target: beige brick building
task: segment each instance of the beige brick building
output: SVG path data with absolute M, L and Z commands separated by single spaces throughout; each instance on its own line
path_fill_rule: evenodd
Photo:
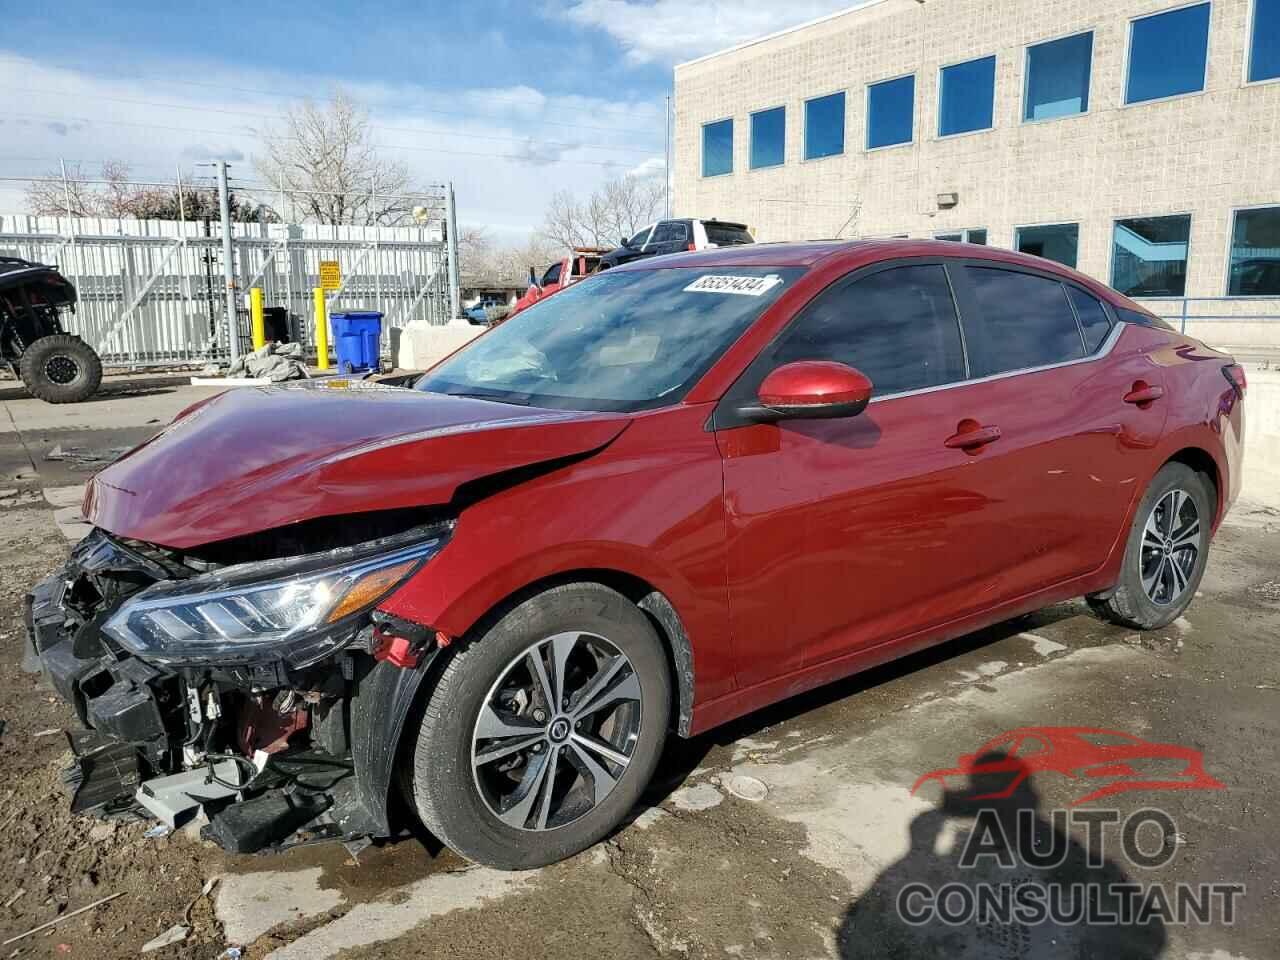
M 743 221 L 752 226 L 759 241 L 832 237 L 933 236 L 985 229 L 987 244 L 1072 256 L 1078 269 L 1137 295 L 1200 298 L 1234 296 L 1232 302 L 1190 305 L 1191 314 L 1280 314 L 1280 76 L 1270 76 L 1280 52 L 1280 0 L 1222 0 L 1184 5 L 1174 0 L 876 0 L 842 13 L 675 67 L 674 213 Z M 911 103 L 910 141 L 884 146 L 887 87 L 878 87 L 869 149 L 870 84 L 914 76 L 899 104 Z M 1280 323 L 1233 323 L 1210 332 L 1198 323 L 1188 329 L 1221 344 L 1280 345 Z M 825 131 L 815 132 L 806 101 L 844 92 L 842 142 L 837 153 L 839 97 L 822 102 Z M 995 94 L 975 88 L 960 73 L 990 71 Z M 947 125 L 962 131 L 946 135 L 938 103 L 942 85 L 950 83 Z M 1154 304 L 1165 315 L 1182 310 L 1180 300 Z M 1250 214 L 1237 228 L 1237 210 L 1270 207 Z M 1037 225 L 1055 225 L 1045 246 Z M 1084 76 L 1080 100 L 1070 99 Z

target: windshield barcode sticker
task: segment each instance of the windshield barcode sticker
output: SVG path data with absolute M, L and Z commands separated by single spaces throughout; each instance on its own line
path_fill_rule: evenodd
M 752 276 L 705 275 L 684 288 L 684 292 L 700 292 L 760 296 L 784 281 L 778 275 Z

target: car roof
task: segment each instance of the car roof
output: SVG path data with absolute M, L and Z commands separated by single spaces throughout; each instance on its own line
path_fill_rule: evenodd
M 1137 306 L 1099 282 L 1057 262 L 1015 251 L 983 245 L 931 239 L 864 239 L 766 243 L 714 248 L 705 251 L 685 252 L 634 261 L 614 269 L 641 270 L 665 268 L 794 267 L 810 268 L 817 266 L 853 269 L 883 260 L 917 257 L 944 257 L 952 259 L 986 260 L 1055 274 L 1078 283 L 1113 303 Z

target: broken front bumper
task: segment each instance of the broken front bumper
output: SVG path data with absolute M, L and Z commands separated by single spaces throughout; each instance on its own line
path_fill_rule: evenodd
M 77 762 L 66 772 L 73 812 L 104 816 L 150 814 L 174 827 L 202 813 L 210 819 L 202 834 L 232 852 L 249 852 L 323 840 L 390 836 L 394 831 L 388 811 L 391 779 L 402 728 L 426 668 L 426 661 L 411 669 L 376 660 L 358 644 L 327 661 L 294 673 L 278 662 L 204 669 L 157 665 L 121 649 L 98 629 L 119 604 L 121 597 L 103 598 L 103 572 L 127 573 L 137 580 L 150 561 L 134 550 L 98 532 L 76 549 L 66 567 L 35 586 L 26 599 L 27 642 L 52 686 L 72 706 L 84 728 L 69 737 Z

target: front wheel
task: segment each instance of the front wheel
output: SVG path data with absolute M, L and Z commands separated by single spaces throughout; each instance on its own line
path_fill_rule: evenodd
M 659 760 L 670 717 L 671 687 L 666 658 L 658 636 L 645 615 L 622 595 L 599 584 L 579 583 L 552 588 L 516 606 L 449 661 L 431 693 L 412 750 L 408 793 L 424 825 L 444 843 L 470 860 L 502 869 L 529 869 L 564 859 L 594 844 L 617 826 L 638 800 Z
M 1214 510 L 1213 491 L 1202 475 L 1182 463 L 1168 463 L 1156 474 L 1137 510 L 1127 543 L 1120 582 L 1110 596 L 1088 598 L 1092 608 L 1103 617 L 1123 626 L 1140 629 L 1160 629 L 1181 615 L 1193 599 L 1206 567 Z
M 100 359 L 92 347 L 77 336 L 66 334 L 55 334 L 37 339 L 26 348 L 20 360 L 20 374 L 29 391 L 37 398 L 53 404 L 78 402 L 86 399 L 99 389 L 103 373 Z

